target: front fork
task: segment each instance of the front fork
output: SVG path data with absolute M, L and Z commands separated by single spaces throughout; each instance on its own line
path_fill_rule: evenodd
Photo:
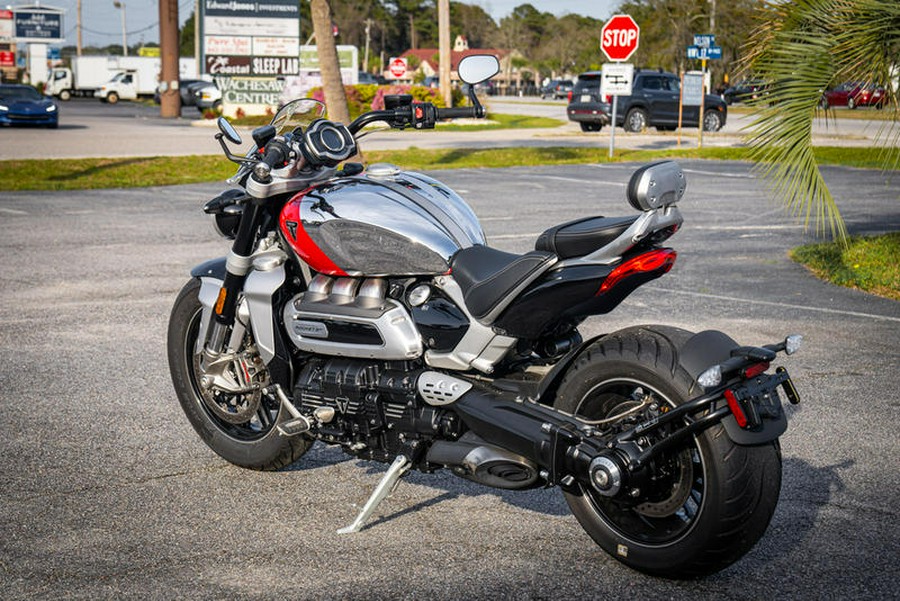
M 260 204 L 251 201 L 243 212 L 237 234 L 226 262 L 226 274 L 213 307 L 213 313 L 203 346 L 204 361 L 214 360 L 226 349 L 226 337 L 229 331 L 235 332 L 235 327 L 238 299 L 252 264 L 251 256 L 263 210 Z M 229 341 L 228 347 L 233 348 L 234 334 Z

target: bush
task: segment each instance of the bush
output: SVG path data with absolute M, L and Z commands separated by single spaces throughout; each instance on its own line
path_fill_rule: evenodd
M 383 96 L 394 94 L 411 94 L 415 101 L 432 103 L 441 108 L 446 106 L 438 90 L 422 86 L 396 85 L 380 86 L 376 84 L 360 84 L 353 86 L 344 86 L 346 96 L 351 119 L 355 119 L 361 114 L 373 110 L 382 110 L 384 106 Z M 312 89 L 307 93 L 307 97 L 325 103 L 324 92 L 320 86 Z M 464 96 L 458 88 L 454 88 L 452 98 L 455 106 L 462 104 Z

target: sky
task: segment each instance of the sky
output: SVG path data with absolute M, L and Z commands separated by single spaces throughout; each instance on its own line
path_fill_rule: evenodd
M 122 44 L 122 20 L 121 11 L 113 6 L 113 0 L 82 0 L 83 36 L 84 45 L 104 46 L 110 44 Z M 158 0 L 124 0 L 126 21 L 127 41 L 130 46 L 143 42 L 158 43 Z M 606 20 L 620 0 L 530 0 L 532 5 L 540 11 L 552 13 L 559 16 L 569 12 Z M 44 0 L 39 2 L 42 6 L 60 8 L 67 11 L 64 17 L 64 24 L 67 40 L 65 45 L 76 45 L 76 12 L 77 0 Z M 475 0 L 466 3 L 480 5 L 497 21 L 510 13 L 513 9 L 529 0 Z M 179 18 L 182 23 L 188 18 L 194 9 L 194 0 L 179 0 Z M 33 5 L 39 3 L 34 0 L 22 0 L 14 2 L 0 0 L 0 7 L 7 4 L 20 5 Z

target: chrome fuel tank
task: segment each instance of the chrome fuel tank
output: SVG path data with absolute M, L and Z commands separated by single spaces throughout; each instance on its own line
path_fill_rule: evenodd
M 448 187 L 434 179 L 418 173 L 401 171 L 392 165 L 372 165 L 365 175 L 329 181 L 299 193 L 287 203 L 281 213 L 280 224 L 284 237 L 299 257 L 320 273 L 339 276 L 389 276 L 439 274 L 448 272 L 450 258 L 460 249 L 486 242 L 476 216 L 462 198 Z

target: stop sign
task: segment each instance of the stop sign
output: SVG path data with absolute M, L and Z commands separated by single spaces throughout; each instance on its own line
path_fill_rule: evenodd
M 620 14 L 612 17 L 603 27 L 601 31 L 601 48 L 610 61 L 626 61 L 638 48 L 640 28 L 630 15 Z
M 406 59 L 402 58 L 392 58 L 389 63 L 389 71 L 392 76 L 393 77 L 398 79 L 402 78 L 406 75 L 407 67 L 407 63 Z

